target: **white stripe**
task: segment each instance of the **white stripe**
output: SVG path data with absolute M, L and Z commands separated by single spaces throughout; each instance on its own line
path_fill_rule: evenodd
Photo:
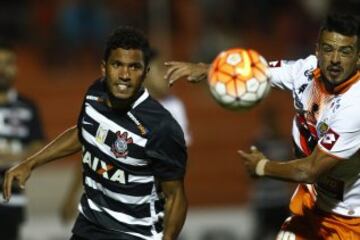
M 147 161 L 140 159 L 133 158 L 128 156 L 125 157 L 127 158 L 116 158 L 108 145 L 104 144 L 101 144 L 97 142 L 95 137 L 93 136 L 83 128 L 82 129 L 82 135 L 85 140 L 89 143 L 97 148 L 110 157 L 115 160 L 129 165 L 138 166 L 145 166 L 149 163 Z
M 105 126 L 110 130 L 115 133 L 119 131 L 122 132 L 120 133 L 126 132 L 128 133 L 128 137 L 132 137 L 134 144 L 138 145 L 144 148 L 147 142 L 147 139 L 140 136 L 126 129 L 107 118 L 103 115 L 100 113 L 88 103 L 85 103 L 85 111 L 91 118 L 99 123 L 101 123 L 100 126 L 103 125 L 105 128 Z
M 0 197 L 0 205 L 5 206 L 14 207 L 21 206 L 25 206 L 27 204 L 28 200 L 24 195 L 21 195 L 13 194 L 9 201 L 10 202 L 4 202 L 3 196 L 2 192 L 0 192 L 1 196 Z
M 128 177 L 128 182 L 137 183 L 146 183 L 153 182 L 155 181 L 154 176 L 137 176 L 129 174 Z
M 150 210 L 151 217 L 152 221 L 154 223 L 158 221 L 158 217 L 160 217 L 156 214 L 155 205 L 155 201 L 158 197 L 157 196 L 155 185 L 154 185 L 152 189 L 151 197 Z M 153 224 L 152 227 L 151 231 L 153 235 L 157 233 L 156 232 L 155 225 Z
M 89 207 L 93 210 L 94 210 L 98 212 L 103 212 L 101 208 L 100 210 L 100 206 L 99 208 L 91 199 L 87 198 L 87 203 L 88 201 Z
M 149 94 L 147 89 L 144 89 L 144 93 L 135 101 L 132 107 L 133 109 L 135 108 L 141 103 L 149 97 Z
M 162 240 L 163 234 L 161 233 L 157 233 L 156 235 L 149 237 L 147 237 L 138 233 L 130 232 L 124 232 L 124 233 L 138 237 L 145 240 Z
M 151 218 L 147 217 L 143 218 L 135 218 L 129 215 L 111 210 L 104 207 L 102 207 L 103 210 L 110 215 L 119 221 L 130 225 L 138 225 L 147 226 L 151 225 Z
M 78 206 L 78 211 L 85 216 L 81 203 L 79 203 Z
M 107 213 L 118 221 L 126 224 L 133 225 L 138 225 L 147 226 L 151 225 L 151 218 L 147 217 L 148 218 L 135 218 L 129 215 L 111 210 L 105 207 L 99 206 L 94 202 L 90 199 L 87 199 L 89 206 L 92 209 L 99 212 L 105 212 Z
M 105 196 L 126 204 L 136 204 L 138 205 L 148 203 L 150 199 L 150 196 L 139 196 L 141 197 L 136 196 L 132 196 L 119 193 L 114 193 L 116 192 L 111 191 L 104 187 L 99 183 L 90 178 L 91 177 L 86 176 L 85 179 L 85 184 L 93 189 L 101 191 Z

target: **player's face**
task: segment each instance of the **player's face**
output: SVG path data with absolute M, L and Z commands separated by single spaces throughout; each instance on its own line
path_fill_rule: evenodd
M 102 63 L 102 70 L 103 74 L 106 78 L 106 82 L 108 89 L 114 97 L 121 99 L 127 99 L 133 97 L 138 91 L 142 85 L 144 79 L 146 74 L 143 52 L 139 49 L 126 49 L 118 48 L 111 51 L 110 55 L 107 61 Z
M 359 50 L 357 45 L 359 40 L 357 36 L 346 36 L 336 32 L 323 31 L 320 37 L 316 52 L 319 62 L 319 66 L 324 77 L 332 84 L 336 85 L 346 80 L 354 74 L 357 69 L 357 65 L 359 61 Z
M 6 90 L 10 88 L 16 75 L 16 59 L 15 55 L 12 51 L 0 49 L 0 91 L 2 90 Z

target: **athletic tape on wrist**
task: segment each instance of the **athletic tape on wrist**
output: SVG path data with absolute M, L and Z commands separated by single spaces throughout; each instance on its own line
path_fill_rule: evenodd
M 264 176 L 265 174 L 265 167 L 267 163 L 270 160 L 266 159 L 261 159 L 257 164 L 255 170 L 256 175 L 260 176 Z

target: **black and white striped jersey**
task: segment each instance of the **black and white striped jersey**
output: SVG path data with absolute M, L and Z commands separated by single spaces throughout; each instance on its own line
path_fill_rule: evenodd
M 6 162 L 4 165 L 0 159 L 0 206 L 18 207 L 22 207 L 26 204 L 27 200 L 18 186 L 15 184 L 12 189 L 13 195 L 9 202 L 5 203 L 2 200 L 2 194 L 3 178 L 6 171 L 10 166 L 9 163 L 11 161 L 6 161 L 7 156 L 11 156 L 11 160 L 15 156 L 19 156 L 26 151 L 28 146 L 35 141 L 44 141 L 44 136 L 41 121 L 35 104 L 30 100 L 18 94 L 16 90 L 12 89 L 7 92 L 7 99 L 6 103 L 0 104 L 0 158 Z M 19 161 L 23 159 L 13 159 Z
M 138 97 L 129 109 L 125 111 L 116 110 L 108 107 L 105 101 L 108 97 L 104 80 L 97 80 L 89 89 L 86 94 L 78 122 L 79 137 L 83 147 L 83 181 L 85 192 L 79 205 L 80 215 L 74 227 L 73 231 L 76 235 L 89 239 L 161 239 L 164 213 L 164 200 L 158 182 L 162 181 L 180 179 L 184 177 L 187 157 L 184 135 L 180 127 L 170 114 L 158 102 L 151 98 L 146 90 L 141 91 Z M 94 224 L 88 227 L 80 222 L 83 217 Z

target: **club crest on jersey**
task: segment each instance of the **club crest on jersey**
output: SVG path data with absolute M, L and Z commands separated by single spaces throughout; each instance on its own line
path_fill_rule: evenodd
M 328 132 L 329 128 L 328 124 L 324 122 L 320 122 L 317 126 L 317 129 L 318 135 L 320 138 L 324 136 L 324 134 L 326 134 Z
M 121 133 L 119 130 L 116 134 L 117 139 L 116 140 L 112 145 L 111 150 L 117 158 L 126 158 L 126 157 L 128 154 L 128 144 L 132 144 L 133 143 L 133 139 L 131 138 L 132 137 L 128 138 L 128 133 L 126 132 Z

